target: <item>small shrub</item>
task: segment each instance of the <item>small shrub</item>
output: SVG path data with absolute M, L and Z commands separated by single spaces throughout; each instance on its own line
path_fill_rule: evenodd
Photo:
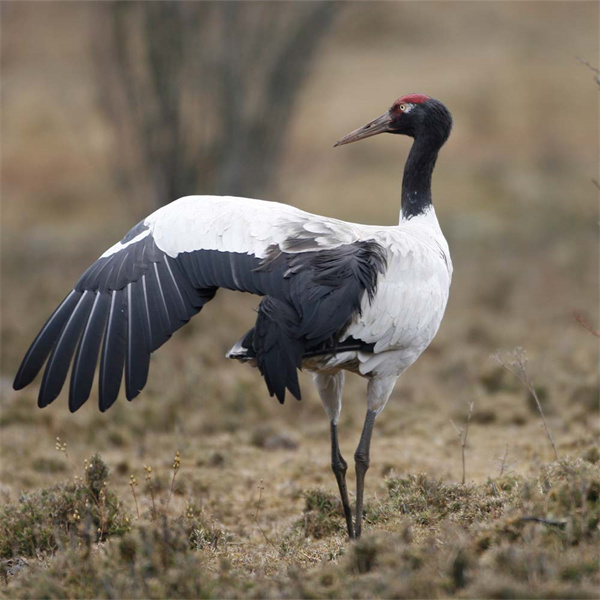
M 115 493 L 109 490 L 106 484 L 109 469 L 97 454 L 87 466 L 85 482 L 78 478 L 72 482 L 62 483 L 41 491 L 23 494 L 17 503 L 10 503 L 0 508 L 0 557 L 26 556 L 33 557 L 46 552 L 53 552 L 73 536 L 103 540 L 110 536 L 121 535 L 129 529 L 129 519 Z
M 320 539 L 335 534 L 345 532 L 345 526 L 342 522 L 342 517 L 343 513 L 342 509 L 341 502 L 337 497 L 322 490 L 317 489 L 309 490 L 305 493 L 305 505 L 303 518 L 297 522 L 297 526 L 304 530 L 305 536 Z
M 586 461 L 594 464 L 600 462 L 600 451 L 597 446 L 592 446 L 584 453 L 583 457 Z
M 184 526 L 164 518 L 159 521 L 140 523 L 118 540 L 110 540 L 94 552 L 87 552 L 85 548 L 69 547 L 59 552 L 45 567 L 38 563 L 31 566 L 25 577 L 14 578 L 0 595 L 7 598 L 212 598 L 208 586 L 210 575 L 203 568 L 201 553 L 191 550 Z
M 197 550 L 208 548 L 216 549 L 218 547 L 225 547 L 230 538 L 229 534 L 221 528 L 211 519 L 207 519 L 200 507 L 193 505 L 188 505 L 186 512 L 184 526 L 188 536 L 191 548 Z
M 381 550 L 380 545 L 373 537 L 367 536 L 358 540 L 354 545 L 349 560 L 354 570 L 359 573 L 367 573 L 373 570 L 377 563 L 377 557 Z
M 410 516 L 420 525 L 429 526 L 448 518 L 453 521 L 468 524 L 488 518 L 498 516 L 503 511 L 504 499 L 489 488 L 472 484 L 444 483 L 439 480 L 429 479 L 424 473 L 400 478 L 392 478 L 387 481 L 388 490 L 392 508 Z
M 600 539 L 598 527 L 600 520 L 600 467 L 580 459 L 565 459 L 543 467 L 539 478 L 527 481 L 507 477 L 495 487 L 511 486 L 506 501 L 506 518 L 488 524 L 479 535 L 478 544 L 484 549 L 504 543 L 521 542 L 535 531 L 536 544 L 565 548 Z

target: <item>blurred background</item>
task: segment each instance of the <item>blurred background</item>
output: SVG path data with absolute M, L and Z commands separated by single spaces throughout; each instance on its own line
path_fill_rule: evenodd
M 333 150 L 335 140 L 383 112 L 401 95 L 417 91 L 441 99 L 454 114 L 455 128 L 437 163 L 433 191 L 437 213 L 451 249 L 455 271 L 449 306 L 440 333 L 426 354 L 402 377 L 374 436 L 368 494 L 381 493 L 383 473 L 424 471 L 460 480 L 460 443 L 448 420 L 463 424 L 469 402 L 475 402 L 469 440 L 467 479 L 482 480 L 496 472 L 499 458 L 507 453 L 511 470 L 524 472 L 553 457 L 536 409 L 519 383 L 489 356 L 526 348 L 529 373 L 536 385 L 561 453 L 579 452 L 594 444 L 598 431 L 598 340 L 573 318 L 573 310 L 598 329 L 598 189 L 598 87 L 593 72 L 576 59 L 597 63 L 599 6 L 594 2 L 460 2 L 220 3 L 2 2 L 2 158 L 2 486 L 8 496 L 51 483 L 65 467 L 53 449 L 57 435 L 68 443 L 70 455 L 77 463 L 99 450 L 117 474 L 117 487 L 147 463 L 169 465 L 175 450 L 182 450 L 184 493 L 198 496 L 220 521 L 238 526 L 265 473 L 265 511 L 275 522 L 298 512 L 303 487 L 318 484 L 336 490 L 329 468 L 328 423 L 307 375 L 302 376 L 304 399 L 280 405 L 268 395 L 258 372 L 224 359 L 225 350 L 252 324 L 257 298 L 224 292 L 153 357 L 149 385 L 132 406 L 122 397 L 107 414 L 98 414 L 94 396 L 75 416 L 68 413 L 65 393 L 45 411 L 36 408 L 37 383 L 18 393 L 9 388 L 20 359 L 42 324 L 87 266 L 149 212 L 181 195 L 221 193 L 263 197 L 350 221 L 387 225 L 397 224 L 402 170 L 411 142 L 392 135 Z M 349 376 L 340 433 L 343 453 L 352 457 L 364 414 L 365 382 Z

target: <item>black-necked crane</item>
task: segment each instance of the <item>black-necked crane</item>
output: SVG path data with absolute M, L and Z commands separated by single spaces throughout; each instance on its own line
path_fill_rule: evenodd
M 283 403 L 286 391 L 301 399 L 297 370 L 303 367 L 311 373 L 330 421 L 332 469 L 337 480 L 350 539 L 361 535 L 364 481 L 369 464 L 370 443 L 376 416 L 383 410 L 399 376 L 421 355 L 437 333 L 447 304 L 452 268 L 449 252 L 432 204 L 431 181 L 437 155 L 451 132 L 452 116 L 440 101 L 418 93 L 400 97 L 386 113 L 340 139 L 336 147 L 386 132 L 415 138 L 404 169 L 399 225 L 393 226 L 366 226 L 311 214 L 284 204 L 236 197 L 190 196 L 172 202 L 145 218 L 89 267 L 44 326 L 25 355 L 13 385 L 18 390 L 32 382 L 47 360 L 37 404 L 43 408 L 58 398 L 72 361 L 68 409 L 76 412 L 89 398 L 99 356 L 99 409 L 104 412 L 117 400 L 124 372 L 126 399 L 133 400 L 146 385 L 151 354 L 213 298 L 219 287 L 262 295 L 255 324 L 226 355 L 258 367 L 270 393 Z M 345 371 L 354 372 L 368 379 L 364 427 L 354 456 L 357 480 L 355 518 L 354 523 L 346 483 L 347 464 L 339 450 L 337 426 L 341 410 Z

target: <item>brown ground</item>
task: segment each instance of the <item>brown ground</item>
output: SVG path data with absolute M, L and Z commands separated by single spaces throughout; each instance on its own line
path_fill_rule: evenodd
M 501 457 L 507 456 L 503 470 L 535 479 L 554 456 L 535 406 L 525 389 L 489 357 L 498 350 L 505 356 L 518 346 L 526 349 L 532 376 L 561 456 L 581 457 L 598 443 L 598 341 L 572 317 L 573 308 L 596 328 L 598 310 L 597 191 L 590 179 L 596 176 L 598 148 L 597 89 L 591 72 L 575 60 L 576 55 L 593 62 L 598 52 L 598 5 L 593 3 L 363 3 L 348 5 L 326 41 L 299 102 L 274 198 L 308 210 L 360 222 L 391 224 L 397 220 L 401 168 L 410 144 L 391 137 L 333 151 L 334 140 L 380 113 L 399 95 L 417 91 L 441 98 L 455 114 L 455 130 L 438 163 L 434 184 L 437 213 L 453 253 L 455 273 L 448 311 L 437 338 L 422 358 L 401 379 L 375 431 L 366 497 L 372 508 L 389 498 L 386 477 L 420 473 L 449 482 L 461 481 L 461 446 L 450 420 L 463 427 L 470 401 L 475 403 L 466 452 L 466 480 L 480 484 L 499 475 Z M 83 460 L 98 451 L 112 469 L 110 484 L 133 512 L 129 474 L 143 481 L 143 464 L 169 479 L 173 453 L 181 450 L 182 460 L 173 512 L 193 501 L 232 537 L 225 555 L 251 582 L 257 572 L 285 579 L 292 571 L 334 560 L 348 544 L 341 533 L 303 541 L 292 555 L 274 552 L 303 513 L 307 489 L 337 490 L 329 466 L 328 422 L 307 376 L 302 376 L 303 402 L 289 401 L 282 407 L 268 396 L 257 372 L 223 359 L 226 350 L 251 324 L 256 299 L 224 292 L 153 357 L 149 386 L 131 405 L 122 398 L 107 414 L 99 415 L 92 401 L 74 416 L 68 413 L 64 396 L 43 412 L 35 407 L 37 384 L 16 394 L 9 385 L 28 342 L 83 269 L 145 214 L 119 198 L 106 171 L 106 154 L 114 150 L 109 130 L 94 106 L 90 70 L 85 58 L 86 4 L 4 3 L 2 74 L 2 489 L 6 501 L 15 501 L 21 491 L 45 488 L 81 472 Z M 350 375 L 340 429 L 342 452 L 351 459 L 363 423 L 365 383 Z M 400 532 L 406 521 L 393 514 L 370 525 L 376 531 Z M 67 458 L 54 449 L 56 437 L 67 443 Z M 149 507 L 150 495 L 139 493 L 143 510 Z M 263 553 L 269 562 L 257 568 Z

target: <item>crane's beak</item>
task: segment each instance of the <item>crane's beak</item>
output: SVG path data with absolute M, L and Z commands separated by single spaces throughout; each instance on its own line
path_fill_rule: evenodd
M 362 127 L 350 133 L 343 137 L 334 144 L 335 147 L 368 138 L 378 134 L 390 131 L 389 126 L 392 118 L 389 112 L 386 113 L 368 123 Z

